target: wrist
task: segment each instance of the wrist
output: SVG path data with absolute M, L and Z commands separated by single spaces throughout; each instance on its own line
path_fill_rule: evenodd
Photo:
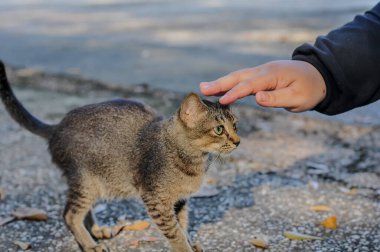
M 321 103 L 325 98 L 326 96 L 326 84 L 324 79 L 322 75 L 318 69 L 312 64 L 308 62 L 304 61 L 305 66 L 308 70 L 310 77 L 310 83 L 312 83 L 312 85 L 315 101 L 314 107 Z
M 300 73 L 296 75 L 303 76 L 301 81 L 303 86 L 307 87 L 307 93 L 308 101 L 305 101 L 305 105 L 304 110 L 311 110 L 315 109 L 320 106 L 320 104 L 324 103 L 328 93 L 328 87 L 326 84 L 326 79 L 319 65 L 312 61 L 309 61 L 308 58 L 293 58 L 293 62 L 297 65 Z

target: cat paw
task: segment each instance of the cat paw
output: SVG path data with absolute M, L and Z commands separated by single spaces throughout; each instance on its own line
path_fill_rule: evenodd
M 89 248 L 85 248 L 84 251 L 87 252 L 110 252 L 110 251 L 106 245 L 101 243 L 99 244 L 96 245 L 96 246 Z
M 204 252 L 204 251 L 201 245 L 197 243 L 195 243 L 192 247 L 193 251 L 196 252 Z
M 108 239 L 112 238 L 112 228 L 107 226 L 105 226 L 99 227 L 98 225 L 94 224 L 91 229 L 91 232 L 95 238 L 100 239 Z

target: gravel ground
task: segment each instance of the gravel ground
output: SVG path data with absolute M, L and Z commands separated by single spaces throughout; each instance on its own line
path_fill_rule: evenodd
M 380 159 L 380 129 L 376 127 L 360 127 L 315 119 L 283 112 L 269 112 L 241 105 L 234 108 L 240 120 L 239 127 L 243 142 L 234 153 L 220 162 L 214 162 L 205 185 L 214 189 L 213 196 L 192 198 L 190 202 L 190 232 L 193 238 L 201 243 L 207 251 L 263 251 L 255 247 L 249 242 L 256 237 L 269 241 L 269 251 L 380 251 L 380 169 L 378 164 Z M 50 218 L 46 222 L 16 221 L 0 227 L 0 251 L 18 251 L 13 241 L 31 242 L 32 251 L 79 251 L 75 241 L 63 223 L 62 214 L 67 186 L 59 171 L 50 161 L 46 143 L 38 137 L 22 129 L 11 120 L 1 104 L 0 109 L 0 187 L 6 197 L 0 201 L 0 218 L 6 217 L 17 207 L 27 206 L 45 210 Z M 9 69 L 10 78 L 16 87 L 15 92 L 28 109 L 46 121 L 57 122 L 65 112 L 77 106 L 122 96 L 140 99 L 152 105 L 164 114 L 170 114 L 178 105 L 183 94 L 153 89 L 146 85 L 136 85 L 125 88 L 105 83 L 61 75 L 49 75 L 26 69 Z M 148 230 L 125 232 L 113 239 L 106 241 L 112 251 L 168 251 L 168 244 L 153 225 Z M 99 220 L 105 225 L 112 225 L 121 219 L 129 222 L 146 219 L 151 223 L 141 204 L 136 199 L 117 202 L 100 202 L 97 207 Z M 284 237 L 284 231 L 293 231 L 323 237 L 322 241 L 292 241 Z M 317 224 L 326 217 L 335 214 L 338 220 L 338 229 L 327 229 Z M 330 212 L 317 213 L 310 210 L 311 205 L 327 205 L 332 208 Z M 156 236 L 157 241 L 144 243 L 135 247 L 130 242 Z

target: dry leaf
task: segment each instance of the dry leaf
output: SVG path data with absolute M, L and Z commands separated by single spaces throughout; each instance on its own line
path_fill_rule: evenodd
M 308 235 L 295 232 L 285 231 L 284 234 L 285 237 L 291 240 L 322 240 L 323 238 L 315 236 Z
M 325 205 L 315 205 L 309 208 L 312 210 L 318 212 L 331 211 L 331 208 Z
M 136 221 L 136 222 L 130 225 L 127 225 L 123 227 L 123 230 L 127 231 L 128 230 L 134 231 L 138 231 L 147 229 L 150 225 L 150 223 L 146 221 Z
M 137 247 L 145 243 L 147 243 L 154 242 L 158 240 L 158 238 L 150 236 L 145 236 L 147 237 L 142 237 L 136 240 L 133 240 L 129 242 L 128 243 L 129 246 Z
M 0 226 L 6 225 L 7 224 L 15 220 L 16 218 L 12 216 L 10 216 L 5 218 L 4 218 L 0 220 Z
M 267 242 L 262 239 L 253 239 L 251 240 L 251 244 L 252 244 L 257 247 L 260 248 L 267 249 L 268 247 L 268 246 Z
M 23 250 L 26 250 L 31 249 L 31 244 L 29 243 L 18 241 L 14 241 L 13 243 Z
M 337 227 L 337 217 L 335 215 L 331 215 L 333 216 L 330 216 L 324 219 L 320 224 L 321 225 L 325 227 L 326 228 L 332 229 L 336 229 Z
M 344 193 L 347 195 L 348 195 L 352 196 L 357 195 L 358 191 L 358 189 L 357 188 L 353 188 L 348 191 Z
M 26 207 L 27 208 L 19 208 L 15 210 L 12 214 L 12 215 L 18 219 L 32 220 L 39 221 L 45 221 L 49 218 L 48 217 L 45 211 L 38 209 L 34 208 L 30 208 Z
M 144 238 L 140 241 L 149 242 L 154 242 L 158 240 L 158 238 L 157 237 L 147 236 L 146 237 L 142 237 Z

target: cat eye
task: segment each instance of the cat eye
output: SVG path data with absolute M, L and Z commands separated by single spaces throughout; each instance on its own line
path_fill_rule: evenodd
M 236 133 L 237 131 L 237 127 L 235 122 L 233 125 L 233 128 Z
M 223 133 L 224 129 L 225 128 L 221 125 L 220 125 L 214 128 L 214 130 L 215 134 L 220 135 Z

